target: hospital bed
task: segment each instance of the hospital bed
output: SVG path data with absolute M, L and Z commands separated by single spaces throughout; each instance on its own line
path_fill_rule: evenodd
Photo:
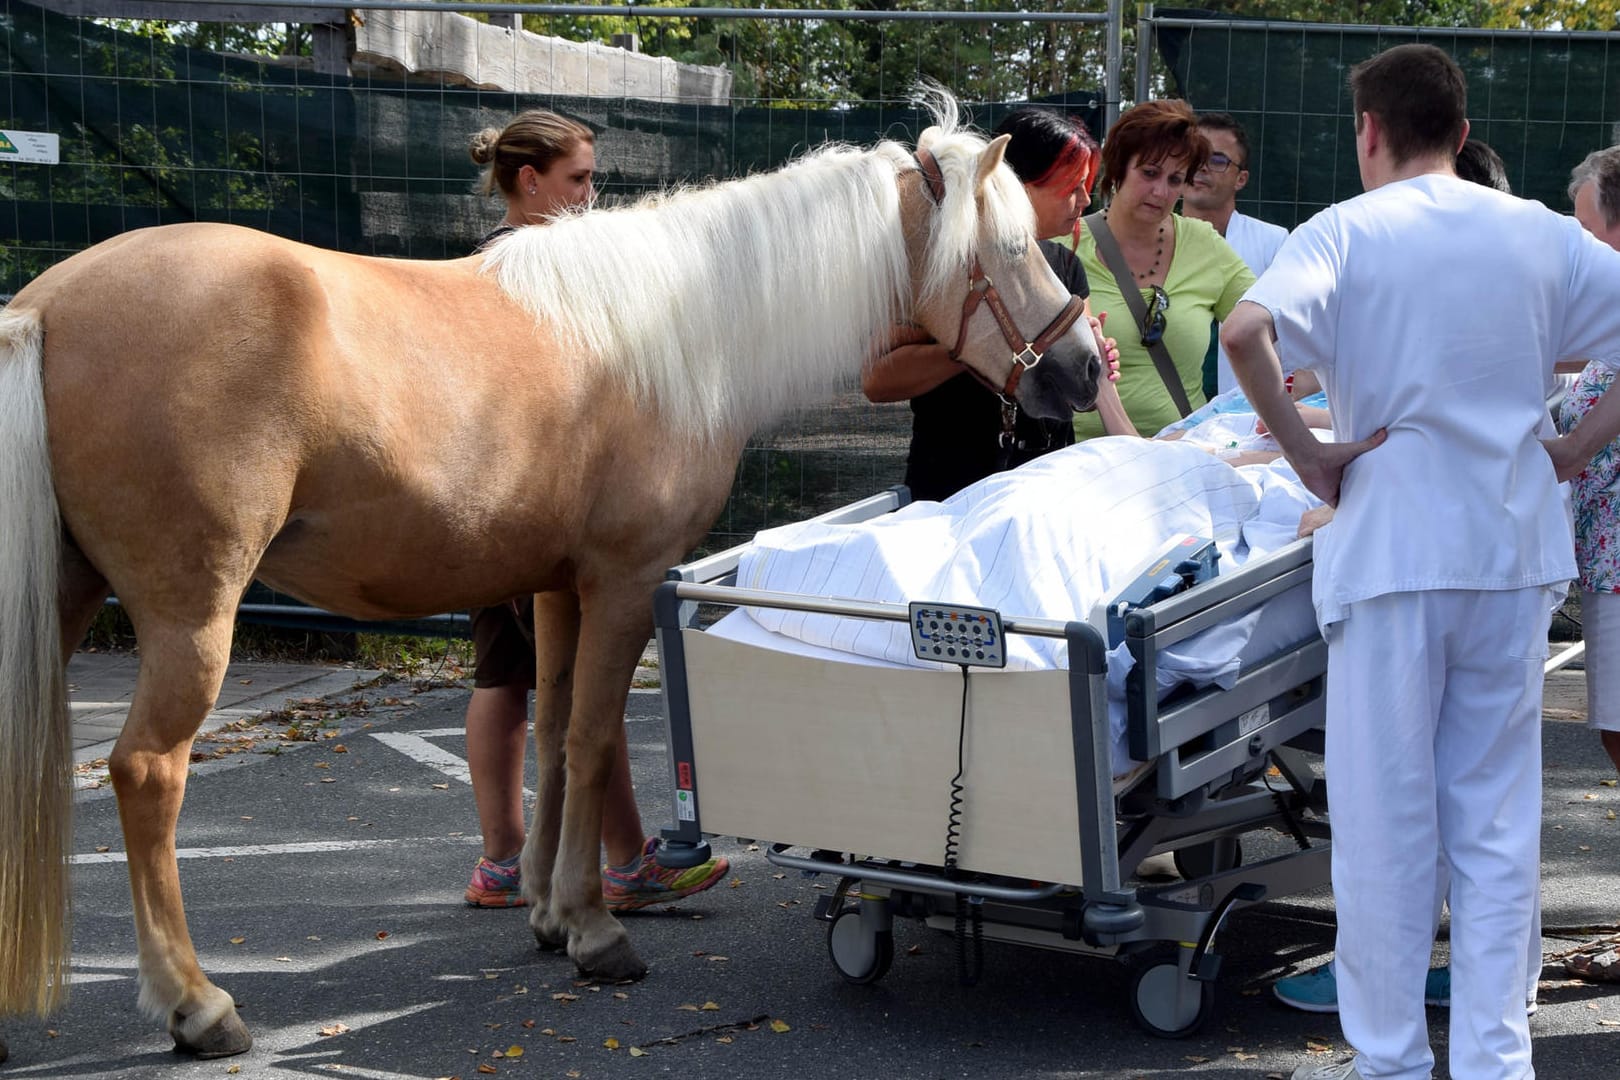
M 1227 688 L 1157 690 L 1160 659 L 1200 632 L 1309 589 L 1312 541 L 1305 539 L 1146 605 L 1114 604 L 1114 632 L 1133 661 L 1125 681 L 1125 739 L 1137 764 L 1120 771 L 1107 717 L 1110 644 L 1104 619 L 1061 621 L 999 612 L 1000 633 L 1062 640 L 1067 646 L 1067 670 L 1008 671 L 976 666 L 921 669 L 837 661 L 828 650 L 784 648 L 762 633 L 723 633 L 715 614 L 742 607 L 823 613 L 882 622 L 914 622 L 909 606 L 738 587 L 738 565 L 747 545 L 675 568 L 656 596 L 656 626 L 674 791 L 674 818 L 659 861 L 677 866 L 707 858 L 706 835 L 760 840 L 775 866 L 838 880 L 817 906 L 834 968 L 851 983 L 882 979 L 894 956 L 892 921 L 906 917 L 955 933 L 962 980 L 975 981 L 987 939 L 1134 962 L 1130 1009 L 1143 1029 L 1168 1038 L 1192 1034 L 1208 1019 L 1220 966 L 1215 936 L 1234 910 L 1325 884 L 1330 874 L 1324 788 L 1311 763 L 1320 749 L 1326 647 L 1313 630 L 1249 660 Z M 824 515 L 825 523 L 865 522 L 906 504 L 904 487 Z M 1182 880 L 1152 884 L 1132 879 L 1141 859 L 1173 852 Z

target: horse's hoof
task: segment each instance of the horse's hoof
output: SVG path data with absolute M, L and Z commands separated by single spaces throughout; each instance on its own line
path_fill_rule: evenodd
M 215 1059 L 246 1053 L 252 1047 L 252 1038 L 245 1025 L 234 1011 L 228 1012 L 194 1039 L 187 1039 L 178 1033 L 178 1023 L 171 1029 L 175 1042 L 175 1052 L 191 1055 L 200 1060 Z
M 539 949 L 544 952 L 558 952 L 565 951 L 567 947 L 567 936 L 566 931 L 557 931 L 536 926 L 532 928 Z
M 582 975 L 611 982 L 638 981 L 645 977 L 648 969 L 638 956 L 625 936 L 612 942 L 605 948 L 593 955 L 574 955 L 577 968 Z

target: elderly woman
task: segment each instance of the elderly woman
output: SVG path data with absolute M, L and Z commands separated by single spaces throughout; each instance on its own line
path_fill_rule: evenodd
M 1015 409 L 1005 415 L 998 395 L 981 384 L 950 356 L 949 348 L 913 326 L 896 326 L 863 376 L 862 388 L 869 400 L 880 403 L 909 400 L 913 415 L 913 431 L 904 479 L 915 500 L 941 500 L 978 480 L 1074 442 L 1070 421 L 1035 419 Z M 1005 159 L 1022 182 L 1034 210 L 1036 234 L 1049 264 L 1073 295 L 1087 297 L 1089 289 L 1086 273 L 1071 250 L 1044 238 L 1074 236 L 1097 174 L 1098 146 L 1080 120 L 1048 109 L 1024 107 L 1011 111 L 995 131 L 1010 136 Z
M 1201 371 L 1213 321 L 1223 321 L 1256 278 L 1239 256 L 1208 223 L 1173 213 L 1185 186 L 1205 163 L 1211 150 L 1192 109 L 1180 100 L 1154 100 L 1125 111 L 1107 135 L 1102 151 L 1101 196 L 1109 200 L 1106 210 L 1089 218 L 1076 247 L 1092 288 L 1092 310 L 1109 315 L 1108 327 L 1118 338 L 1119 362 L 1118 397 L 1131 424 L 1117 424 L 1108 416 L 1109 388 L 1099 396 L 1099 412 L 1077 415 L 1074 426 L 1079 439 L 1105 434 L 1153 434 L 1184 415 L 1152 355 L 1151 345 L 1162 342 L 1190 411 L 1204 404 Z M 1099 254 L 1095 229 L 1099 217 L 1116 240 L 1123 264 L 1114 268 Z M 1135 318 L 1120 285 L 1120 276 L 1142 296 L 1143 317 Z

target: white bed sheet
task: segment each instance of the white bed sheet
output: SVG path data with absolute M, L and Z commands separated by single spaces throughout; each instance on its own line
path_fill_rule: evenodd
M 1284 462 L 1234 468 L 1191 443 L 1108 437 L 1079 444 L 977 483 L 941 503 L 922 502 L 865 522 L 835 525 L 805 522 L 760 532 L 738 566 L 740 587 L 902 604 L 914 600 L 989 606 L 1009 615 L 1065 620 L 1082 619 L 1126 584 L 1141 562 L 1177 536 L 1191 534 L 1216 540 L 1223 574 L 1293 541 L 1302 512 L 1318 504 Z M 905 667 L 950 668 L 915 657 L 905 624 L 773 609 L 741 609 L 709 630 L 742 642 L 837 661 Z M 1244 665 L 1306 640 L 1316 631 L 1307 583 L 1238 620 L 1214 627 L 1160 654 L 1160 693 L 1179 683 L 1230 686 Z M 1109 657 L 1110 712 L 1116 776 L 1133 767 L 1124 748 L 1124 681 L 1132 660 L 1122 644 Z M 1009 670 L 1066 668 L 1067 644 L 1061 640 L 1012 635 L 1007 642 Z

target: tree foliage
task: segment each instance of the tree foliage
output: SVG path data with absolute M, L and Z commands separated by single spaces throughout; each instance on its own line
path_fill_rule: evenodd
M 845 103 L 899 99 L 920 75 L 936 79 L 968 98 L 989 101 L 1021 100 L 1102 87 L 1106 35 L 1098 24 L 1021 22 L 952 22 L 936 20 L 724 19 L 626 15 L 620 0 L 609 0 L 603 15 L 524 16 L 525 29 L 577 41 L 611 42 L 615 35 L 637 33 L 642 51 L 686 63 L 729 67 L 736 97 L 782 107 L 835 107 Z M 1363 25 L 1601 30 L 1620 30 L 1620 0 L 1205 0 L 1197 6 L 1224 15 Z M 222 51 L 271 55 L 308 54 L 311 29 L 294 24 L 216 24 L 117 19 L 106 21 L 122 29 L 185 45 Z M 798 10 L 858 10 L 880 12 L 991 10 L 970 0 L 766 0 L 768 7 Z M 1077 6 L 1064 0 L 1025 0 L 1024 11 L 1070 11 Z M 643 8 L 704 6 L 700 0 L 650 0 Z M 1134 26 L 1125 27 L 1125 71 L 1133 69 Z

